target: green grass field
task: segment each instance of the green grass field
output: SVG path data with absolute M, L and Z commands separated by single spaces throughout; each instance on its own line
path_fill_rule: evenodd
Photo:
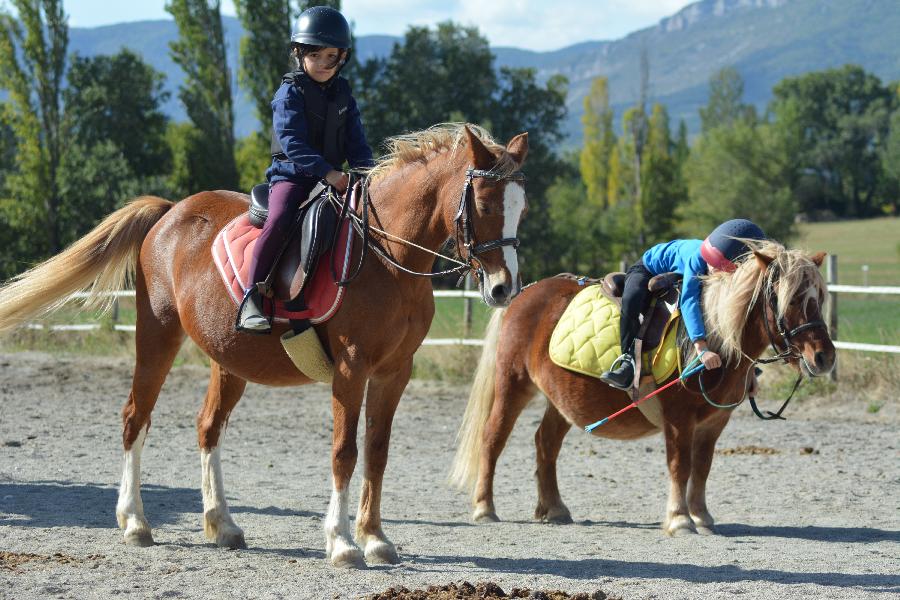
M 838 283 L 849 285 L 863 285 L 900 287 L 900 218 L 886 217 L 866 220 L 805 224 L 800 226 L 798 238 L 794 245 L 812 252 L 825 251 L 838 257 Z M 883 295 L 839 293 L 838 298 L 838 339 L 845 341 L 880 344 L 900 345 L 900 295 Z

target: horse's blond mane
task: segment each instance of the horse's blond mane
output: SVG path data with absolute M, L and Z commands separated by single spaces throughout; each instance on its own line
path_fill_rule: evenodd
M 813 286 L 818 289 L 820 305 L 824 302 L 826 284 L 817 266 L 802 250 L 788 249 L 776 242 L 767 241 L 743 240 L 753 250 L 772 259 L 772 265 L 767 269 L 751 252 L 739 260 L 737 269 L 734 273 L 717 272 L 703 278 L 702 303 L 708 343 L 729 364 L 738 364 L 743 354 L 741 344 L 742 336 L 751 311 L 757 302 L 776 294 L 776 309 L 778 317 L 782 317 L 791 301 L 802 289 Z M 694 352 L 692 348 L 684 347 L 686 358 Z
M 384 143 L 387 151 L 376 163 L 369 173 L 369 177 L 373 180 L 381 178 L 405 166 L 425 160 L 430 154 L 445 151 L 455 152 L 460 148 L 466 147 L 468 143 L 464 128 L 467 125 L 460 123 L 442 123 L 421 131 L 412 132 L 388 138 Z M 495 142 L 487 131 L 480 126 L 469 124 L 468 127 L 498 159 L 497 162 L 491 170 L 501 176 L 507 176 L 517 170 L 518 166 L 503 146 Z

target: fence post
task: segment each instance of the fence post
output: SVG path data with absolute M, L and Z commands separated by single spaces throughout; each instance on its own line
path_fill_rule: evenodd
M 464 329 L 463 334 L 463 338 L 466 339 L 470 338 L 472 327 L 472 299 L 468 297 L 464 297 L 464 309 L 463 322 Z M 472 276 L 470 272 L 465 278 L 464 289 L 467 292 L 471 290 L 472 286 Z
M 829 291 L 828 315 L 829 333 L 832 341 L 838 340 L 838 296 L 837 292 Z M 828 255 L 827 260 L 827 282 L 829 286 L 838 285 L 838 268 L 836 255 Z M 831 381 L 837 381 L 838 376 L 837 372 L 838 368 L 837 357 L 835 357 L 835 364 L 830 374 Z
M 626 261 L 624 258 L 619 260 L 619 271 L 622 272 L 626 272 L 628 268 L 628 266 Z
M 116 296 L 113 301 L 112 310 L 112 314 L 111 318 L 114 325 L 117 323 L 119 319 L 120 306 L 119 305 L 119 298 L 120 297 Z

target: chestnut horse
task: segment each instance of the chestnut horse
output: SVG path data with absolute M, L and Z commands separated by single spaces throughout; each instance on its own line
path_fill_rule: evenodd
M 573 278 L 548 278 L 526 288 L 506 309 L 496 310 L 489 324 L 484 348 L 458 438 L 459 444 L 450 482 L 473 491 L 474 520 L 480 522 L 498 521 L 494 505 L 493 480 L 497 461 L 521 411 L 538 390 L 550 400 L 535 436 L 538 500 L 534 518 L 563 524 L 573 521 L 557 487 L 556 462 L 564 437 L 572 425 L 582 428 L 630 404 L 629 394 L 606 385 L 598 379 L 561 368 L 550 360 L 547 349 L 552 332 L 573 296 L 582 289 Z M 719 273 L 705 278 L 702 295 L 709 344 L 726 362 L 720 384 L 707 396 L 719 405 L 739 403 L 745 395 L 748 374 L 770 342 L 782 358 L 814 377 L 831 371 L 836 353 L 820 315 L 827 288 L 818 269 L 825 254 L 810 257 L 769 241 L 756 247 L 755 256 L 745 260 L 733 274 Z M 717 408 L 679 384 L 660 393 L 663 431 L 670 479 L 670 492 L 663 528 L 666 533 L 712 531 L 714 521 L 706 507 L 705 488 L 716 442 L 732 412 Z M 660 431 L 638 410 L 631 410 L 593 431 L 595 435 L 616 439 L 635 439 Z M 690 359 L 691 345 L 682 343 L 683 364 Z
M 334 365 L 333 386 L 332 494 L 324 524 L 327 557 L 333 565 L 364 567 L 366 562 L 398 563 L 397 551 L 382 530 L 380 506 L 393 415 L 411 374 L 413 356 L 429 329 L 434 312 L 431 281 L 402 271 L 430 272 L 437 252 L 449 237 L 456 239 L 463 262 L 479 272 L 482 297 L 491 306 L 505 306 L 519 290 L 516 231 L 527 204 L 519 169 L 528 151 L 527 134 L 516 135 L 504 149 L 478 127 L 446 125 L 388 140 L 390 151 L 369 174 L 371 238 L 377 248 L 396 261 L 396 266 L 370 252 L 357 278 L 347 287 L 342 305 L 336 316 L 315 328 Z M 153 409 L 161 387 L 186 335 L 209 356 L 212 370 L 204 404 L 197 417 L 202 473 L 203 523 L 206 536 L 225 548 L 245 547 L 244 533 L 229 515 L 220 459 L 221 434 L 248 381 L 275 386 L 292 386 L 312 383 L 292 363 L 278 341 L 289 325 L 277 323 L 272 335 L 258 336 L 234 331 L 236 308 L 212 260 L 211 245 L 218 231 L 248 207 L 248 196 L 232 191 L 202 192 L 176 203 L 145 196 L 118 210 L 66 251 L 16 278 L 0 292 L 0 331 L 59 306 L 73 292 L 87 288 L 95 296 L 121 288 L 133 272 L 136 295 L 136 364 L 131 392 L 123 410 L 124 467 L 116 512 L 126 543 L 142 546 L 154 544 L 140 495 L 140 460 Z M 364 395 L 366 399 L 364 473 L 354 541 L 348 512 L 349 484 L 357 462 L 356 434 Z M 356 243 L 354 266 L 362 244 Z

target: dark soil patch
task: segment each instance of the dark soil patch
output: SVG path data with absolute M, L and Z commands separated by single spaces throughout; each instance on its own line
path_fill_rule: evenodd
M 441 586 L 430 586 L 425 589 L 410 590 L 405 587 L 392 587 L 382 592 L 368 596 L 366 600 L 445 600 L 468 599 L 485 599 L 528 598 L 536 600 L 622 600 L 598 590 L 591 593 L 577 593 L 572 595 L 560 590 L 533 590 L 526 588 L 513 588 L 507 593 L 498 584 L 491 582 L 479 582 L 474 585 L 466 581 L 458 584 L 452 583 Z

